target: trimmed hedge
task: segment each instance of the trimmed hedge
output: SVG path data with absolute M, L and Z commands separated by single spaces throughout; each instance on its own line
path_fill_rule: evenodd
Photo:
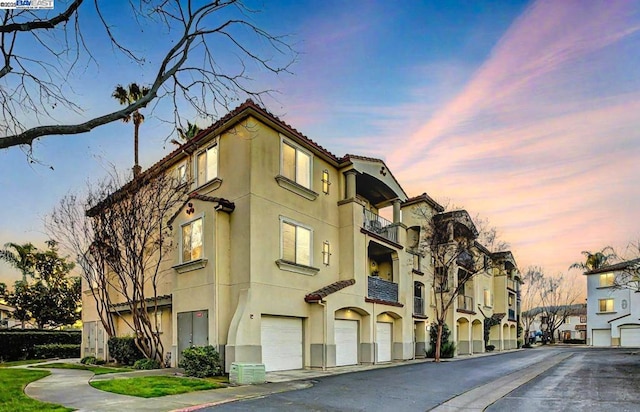
M 11 361 L 35 358 L 34 348 L 39 345 L 76 345 L 80 346 L 82 341 L 82 336 L 81 331 L 55 331 L 47 330 L 19 329 L 7 331 L 0 331 L 0 360 L 5 361 Z M 79 352 L 78 354 L 72 357 L 79 357 Z
M 137 360 L 134 364 L 134 369 L 141 370 L 149 370 L 160 369 L 163 367 L 162 366 L 157 360 L 153 359 L 139 359 L 141 360 Z
M 58 358 L 76 358 L 80 357 L 81 344 L 46 344 L 44 345 L 35 345 L 33 349 L 33 355 L 31 358 L 39 359 Z
M 133 337 L 113 337 L 108 340 L 109 355 L 121 364 L 131 366 L 137 361 L 145 358 L 136 345 Z
M 185 375 L 201 378 L 222 375 L 224 371 L 223 363 L 220 358 L 219 354 L 213 346 L 209 345 L 204 347 L 194 347 L 188 348 L 182 351 L 183 360 L 177 365 L 185 370 Z

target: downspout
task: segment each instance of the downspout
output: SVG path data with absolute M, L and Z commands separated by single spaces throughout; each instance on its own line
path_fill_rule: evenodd
M 327 355 L 326 357 L 327 341 L 327 307 L 325 302 L 321 299 L 316 302 L 323 307 L 323 340 L 322 363 L 322 370 L 326 372 Z

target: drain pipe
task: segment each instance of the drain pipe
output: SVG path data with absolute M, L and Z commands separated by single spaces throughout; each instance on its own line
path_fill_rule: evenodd
M 326 372 L 327 354 L 326 356 L 327 342 L 327 307 L 325 302 L 321 299 L 316 302 L 323 307 L 323 340 L 322 363 L 322 370 Z

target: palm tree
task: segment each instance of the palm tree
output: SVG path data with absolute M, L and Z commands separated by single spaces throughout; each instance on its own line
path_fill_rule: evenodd
M 8 243 L 4 245 L 5 249 L 0 250 L 0 259 L 8 263 L 12 266 L 21 271 L 23 278 L 23 282 L 26 282 L 27 275 L 33 276 L 35 267 L 35 259 L 36 247 L 30 243 L 26 243 L 22 245 L 14 243 Z M 15 252 L 11 250 L 9 250 L 14 248 Z
M 600 251 L 593 253 L 586 251 L 580 252 L 586 257 L 585 262 L 577 262 L 571 265 L 568 269 L 576 268 L 580 269 L 584 271 L 589 271 L 601 268 L 607 265 L 609 261 L 616 258 L 616 254 L 612 247 L 606 246 Z
M 137 101 L 147 94 L 151 90 L 146 86 L 141 87 L 135 83 L 130 83 L 127 89 L 118 84 L 112 96 L 122 105 L 129 105 Z M 133 172 L 134 178 L 138 176 L 141 170 L 139 163 L 138 149 L 139 133 L 139 128 L 144 120 L 144 116 L 137 110 L 130 115 L 123 118 L 123 122 L 128 123 L 129 121 L 133 121 L 134 127 L 134 163 Z
M 177 145 L 180 145 L 190 140 L 196 136 L 201 130 L 197 124 L 193 124 L 187 121 L 187 125 L 186 129 L 178 127 L 177 130 L 179 137 L 179 141 L 174 139 L 170 142 Z

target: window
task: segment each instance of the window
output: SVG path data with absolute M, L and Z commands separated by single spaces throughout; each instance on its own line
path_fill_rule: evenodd
M 290 221 L 282 220 L 281 226 L 282 236 L 282 259 L 289 262 L 308 266 L 312 266 L 311 256 L 312 230 L 294 223 Z
M 493 306 L 492 305 L 492 299 L 491 292 L 490 290 L 485 288 L 484 291 L 484 306 L 489 307 Z
M 599 286 L 602 287 L 609 287 L 614 285 L 615 278 L 614 273 L 604 273 L 606 274 L 601 274 L 599 278 Z
M 182 226 L 182 262 L 188 262 L 202 258 L 203 239 L 202 226 L 203 218 L 199 218 Z
M 162 312 L 161 310 L 157 310 L 155 313 L 155 320 L 156 332 L 158 333 L 162 333 Z
M 200 186 L 216 178 L 218 169 L 218 146 L 216 144 L 197 154 L 197 185 Z
M 513 306 L 515 301 L 514 296 L 513 294 L 509 294 L 508 299 L 508 303 L 510 307 Z
M 416 271 L 421 271 L 421 256 L 416 254 L 417 255 L 413 255 L 413 269 Z
M 572 323 L 570 321 L 570 319 L 571 318 L 567 317 L 564 322 L 564 324 L 570 325 L 568 324 Z
M 311 154 L 297 147 L 283 141 L 282 146 L 282 157 L 281 174 L 285 177 L 293 181 L 306 188 L 311 189 L 311 169 L 312 161 Z
M 323 260 L 323 264 L 327 266 L 330 264 L 330 254 L 331 256 L 330 249 L 330 244 L 328 241 L 324 241 L 326 242 L 323 242 L 322 251 Z
M 329 194 L 329 187 L 331 183 L 330 184 L 329 178 L 329 174 L 328 170 L 325 169 L 322 174 L 322 187 L 323 193 L 328 194 Z
M 178 182 L 178 184 L 183 184 L 187 182 L 187 168 L 186 163 L 183 163 L 176 168 L 176 178 Z
M 599 299 L 599 311 L 602 312 L 613 312 L 614 310 L 614 299 Z

